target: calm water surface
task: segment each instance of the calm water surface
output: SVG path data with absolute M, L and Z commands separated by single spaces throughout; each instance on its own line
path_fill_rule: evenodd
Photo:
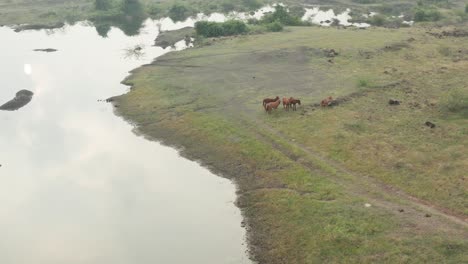
M 35 92 L 32 102 L 16 112 L 0 111 L 0 251 L 0 263 L 5 264 L 126 263 L 249 263 L 245 250 L 245 230 L 240 227 L 242 219 L 239 209 L 234 206 L 235 186 L 229 181 L 214 175 L 197 164 L 180 157 L 175 150 L 147 140 L 132 133 L 132 126 L 113 114 L 111 105 L 97 101 L 126 92 L 128 88 L 119 84 L 128 71 L 168 51 L 151 45 L 157 34 L 157 22 L 147 21 L 139 36 L 129 37 L 113 27 L 106 38 L 100 37 L 94 28 L 83 23 L 53 31 L 32 31 L 17 33 L 6 27 L 0 28 L 0 71 L 2 79 L 0 90 L 0 104 L 10 100 L 21 88 Z M 134 48 L 137 44 L 143 47 L 144 57 L 128 57 L 125 50 Z M 33 52 L 38 48 L 56 48 L 59 52 L 51 53 Z

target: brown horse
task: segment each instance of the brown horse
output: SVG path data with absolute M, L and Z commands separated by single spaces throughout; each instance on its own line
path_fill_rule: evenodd
M 280 102 L 281 102 L 279 98 L 277 100 L 273 102 L 267 103 L 265 107 L 265 110 L 269 115 L 273 109 L 277 109 L 280 104 Z
M 284 109 L 289 111 L 290 106 L 290 102 L 293 98 L 292 97 L 288 98 L 284 98 L 284 96 L 282 100 L 283 108 Z
M 330 95 L 328 98 L 324 99 L 321 101 L 321 105 L 322 107 L 326 107 L 330 105 L 329 104 L 333 101 L 333 99 Z
M 266 105 L 269 103 L 274 102 L 280 99 L 279 98 L 277 95 L 276 98 L 273 99 L 269 98 L 265 98 L 263 101 L 263 106 L 266 110 Z
M 301 105 L 301 101 L 299 99 L 295 99 L 291 97 L 290 101 L 290 105 L 292 105 L 293 111 L 296 111 L 296 104 L 297 104 Z

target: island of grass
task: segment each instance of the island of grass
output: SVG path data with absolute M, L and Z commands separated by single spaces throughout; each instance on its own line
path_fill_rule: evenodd
M 468 37 L 435 37 L 422 28 L 365 30 L 307 27 L 287 27 L 284 32 L 241 36 L 218 39 L 210 45 L 167 54 L 151 64 L 137 69 L 124 82 L 133 86 L 129 93 L 115 98 L 119 114 L 136 125 L 144 135 L 181 149 L 184 156 L 196 160 L 219 174 L 232 179 L 238 186 L 238 205 L 245 216 L 252 256 L 261 263 L 462 263 L 467 261 L 468 243 L 467 210 L 468 132 L 468 75 Z M 299 97 L 302 102 L 297 111 L 285 111 L 281 107 L 268 116 L 261 105 L 264 97 Z M 326 96 L 333 96 L 340 104 L 331 108 L 322 108 L 317 104 Z M 388 105 L 389 99 L 399 100 L 401 105 Z M 424 126 L 427 121 L 437 124 L 435 128 Z M 329 57 L 331 48 L 339 55 Z

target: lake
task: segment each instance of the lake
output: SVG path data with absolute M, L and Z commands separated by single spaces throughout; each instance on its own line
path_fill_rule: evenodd
M 127 92 L 128 88 L 120 84 L 129 71 L 171 50 L 152 46 L 162 22 L 147 20 L 136 36 L 127 36 L 121 30 L 112 27 L 101 35 L 87 21 L 55 30 L 25 31 L 18 33 L 7 27 L 0 27 L 0 37 L 2 41 L 0 68 L 2 79 L 0 90 L 0 105 L 11 100 L 18 91 L 25 89 L 34 93 L 30 103 L 16 111 L 0 111 L 0 248 L 0 264 L 42 263 L 52 264 L 97 263 L 250 263 L 246 250 L 245 230 L 241 227 L 242 217 L 240 211 L 235 205 L 235 185 L 228 180 L 217 176 L 199 165 L 180 156 L 176 150 L 148 140 L 133 133 L 133 126 L 113 114 L 112 105 L 100 100 Z M 41 52 L 32 50 L 52 48 L 57 52 Z M 184 49 L 185 43 L 177 44 L 177 49 Z

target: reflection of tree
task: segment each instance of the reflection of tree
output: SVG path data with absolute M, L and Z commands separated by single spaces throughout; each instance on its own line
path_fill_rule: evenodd
M 139 34 L 139 31 L 146 17 L 143 7 L 139 0 L 124 0 L 121 5 L 119 9 L 112 13 L 103 13 L 93 18 L 92 20 L 94 24 L 99 35 L 106 38 L 109 31 L 111 26 L 114 26 L 122 30 L 126 35 L 131 36 Z
M 111 25 L 109 24 L 97 24 L 95 25 L 97 33 L 102 37 L 106 38 L 111 28 Z

